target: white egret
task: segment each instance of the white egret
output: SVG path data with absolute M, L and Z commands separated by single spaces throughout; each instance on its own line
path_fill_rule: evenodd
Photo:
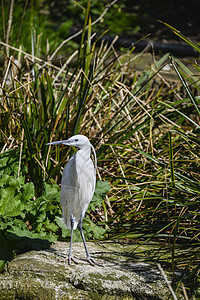
M 68 259 L 68 264 L 71 264 L 71 261 L 78 263 L 76 259 L 72 255 L 72 246 L 73 232 L 78 226 L 84 245 L 86 253 L 86 259 L 91 265 L 100 264 L 91 258 L 87 248 L 82 228 L 82 221 L 89 204 L 92 199 L 95 190 L 96 180 L 96 176 L 97 160 L 95 151 L 93 145 L 89 141 L 87 137 L 82 135 L 76 135 L 66 140 L 53 142 L 46 144 L 49 145 L 55 145 L 62 144 L 79 148 L 79 149 L 69 160 L 67 164 L 64 169 L 61 184 L 61 202 L 63 218 L 65 222 L 68 229 L 71 229 L 71 236 L 69 252 Z M 95 166 L 90 156 L 91 154 L 91 147 L 94 154 Z

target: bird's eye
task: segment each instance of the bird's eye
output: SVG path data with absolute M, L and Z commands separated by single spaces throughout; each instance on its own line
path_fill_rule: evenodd
M 78 142 L 78 139 L 75 139 L 75 142 Z

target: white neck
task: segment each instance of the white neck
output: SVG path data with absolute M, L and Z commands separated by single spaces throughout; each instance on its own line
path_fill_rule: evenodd
M 78 150 L 76 154 L 78 155 L 76 156 L 80 156 L 82 160 L 87 161 L 89 158 L 90 160 L 91 151 L 91 147 L 86 146 Z

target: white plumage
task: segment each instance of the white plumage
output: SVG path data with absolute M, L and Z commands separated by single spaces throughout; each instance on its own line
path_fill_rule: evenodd
M 89 204 L 92 199 L 95 189 L 96 177 L 94 165 L 90 157 L 91 149 L 91 145 L 89 141 L 86 137 L 81 135 L 73 136 L 73 140 L 78 138 L 79 142 L 76 142 L 76 147 L 80 147 L 79 151 L 71 157 L 64 169 L 61 184 L 61 203 L 63 215 L 66 224 L 68 229 L 71 229 L 71 214 L 74 218 L 74 225 L 73 229 L 75 230 L 80 219 L 84 216 Z
M 84 236 L 82 229 L 82 220 L 84 216 L 89 204 L 92 199 L 94 193 L 96 181 L 96 171 L 97 163 L 96 154 L 94 148 L 90 142 L 89 142 L 88 138 L 82 135 L 76 135 L 66 140 L 53 142 L 46 145 L 53 145 L 62 144 L 79 148 L 76 154 L 71 157 L 64 169 L 61 184 L 61 200 L 62 212 L 67 228 L 71 230 L 71 238 L 68 259 L 69 265 L 73 261 L 77 264 L 77 260 L 72 256 L 71 251 L 72 244 L 73 232 L 78 226 L 84 245 L 86 253 L 86 259 L 91 265 L 100 264 L 90 257 L 86 244 Z M 90 157 L 91 152 L 91 147 L 94 153 L 95 163 L 95 167 L 92 160 Z

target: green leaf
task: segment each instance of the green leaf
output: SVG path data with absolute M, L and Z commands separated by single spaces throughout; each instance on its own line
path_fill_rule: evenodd
M 102 201 L 103 201 L 102 197 L 98 195 L 97 195 L 95 192 L 91 202 L 90 203 L 88 209 L 88 211 L 93 210 L 94 210 L 102 205 Z
M 44 191 L 43 195 L 47 196 L 48 197 L 56 196 L 57 197 L 59 196 L 60 190 L 59 186 L 56 184 L 47 184 L 45 181 L 44 186 Z
M 104 195 L 108 193 L 109 192 L 111 188 L 108 182 L 109 181 L 104 181 L 98 180 L 96 184 L 95 193 L 99 195 Z
M 26 183 L 25 185 L 23 185 L 21 189 L 23 202 L 27 201 L 28 200 L 29 200 L 34 197 L 35 193 L 34 192 L 34 184 L 31 182 Z
M 188 120 L 193 124 L 199 129 L 200 129 L 200 125 L 193 120 L 193 119 L 189 117 L 185 114 L 183 113 L 178 109 L 177 109 L 174 107 L 165 102 L 158 100 L 158 102 L 172 109 L 176 112 L 181 115 L 186 119 Z
M 171 183 L 174 188 L 175 182 L 174 169 L 173 154 L 173 149 L 171 136 L 171 132 L 169 132 L 169 151 L 170 163 L 170 167 Z
M 96 186 L 94 194 L 91 202 L 88 208 L 89 212 L 90 210 L 94 210 L 102 205 L 103 198 L 102 197 L 106 195 L 110 190 L 110 186 L 108 182 L 109 181 L 104 181 L 98 180 Z
M 151 156 L 151 155 L 140 150 L 138 150 L 138 152 L 146 157 L 154 162 L 160 166 L 162 166 L 163 168 L 164 164 L 162 161 L 160 161 L 157 159 Z
M 49 220 L 48 216 L 45 222 L 44 222 L 46 229 L 51 230 L 49 231 L 56 232 L 58 230 L 58 226 Z
M 200 108 L 199 110 L 198 104 L 189 87 L 185 80 L 181 74 L 175 62 L 171 59 L 171 62 L 176 72 L 182 83 L 188 94 L 189 98 L 190 98 L 192 103 L 193 103 L 196 110 L 199 116 L 200 116 Z
M 166 26 L 175 34 L 187 43 L 187 44 L 200 53 L 200 47 L 195 43 L 186 37 L 178 30 L 172 26 L 167 23 L 160 21 L 162 23 Z
M 0 187 L 4 187 L 3 186 L 8 184 L 10 180 L 10 176 L 7 174 L 5 174 L 1 176 L 0 181 Z
M 37 218 L 37 223 L 41 223 L 45 221 L 46 217 L 46 212 L 44 211 L 42 211 L 42 213 L 40 208 L 40 213 Z
M 65 224 L 63 219 L 57 216 L 55 217 L 55 221 L 60 228 L 61 228 L 62 232 L 62 236 L 63 238 L 67 237 L 70 233 L 70 230 L 68 230 Z
M 9 175 L 17 177 L 19 165 L 19 151 L 11 150 L 10 150 L 0 154 L 0 177 L 6 174 Z M 21 175 L 23 175 L 27 173 L 27 169 L 25 165 L 24 164 L 21 168 Z
M 5 261 L 4 260 L 0 260 L 0 272 L 1 272 L 5 264 Z
M 86 240 L 93 239 L 99 239 L 103 237 L 106 231 L 107 230 L 103 228 L 94 223 L 90 220 L 89 216 L 86 216 L 83 220 L 83 227 L 85 232 L 85 236 Z
M 15 189 L 11 186 L 6 188 L 0 189 L 0 214 L 4 216 L 14 217 L 20 215 L 21 212 L 23 208 L 23 206 L 21 202 L 21 195 L 20 193 L 15 196 Z
M 13 219 L 8 217 L 2 217 L 0 214 L 0 231 L 3 231 L 8 228 L 12 226 L 14 223 Z
M 51 242 L 55 241 L 57 238 L 56 236 L 52 234 L 48 234 L 44 232 L 34 232 L 30 231 L 27 229 L 23 229 L 16 227 L 15 226 L 14 230 L 10 230 L 9 229 L 8 234 L 13 234 L 15 235 L 15 239 L 20 241 L 21 240 L 24 244 L 24 240 L 19 238 L 26 237 L 31 239 L 27 240 L 30 245 L 30 249 L 34 249 L 34 242 L 36 242 L 32 239 L 45 239 Z M 21 246 L 24 248 L 24 245 Z M 40 242 L 41 244 L 41 241 Z

